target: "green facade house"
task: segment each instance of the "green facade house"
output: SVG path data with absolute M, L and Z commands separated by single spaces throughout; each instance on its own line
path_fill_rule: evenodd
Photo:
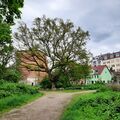
M 92 70 L 89 80 L 87 80 L 87 84 L 91 84 L 92 83 L 93 84 L 97 82 L 110 83 L 112 82 L 112 75 L 110 71 L 106 65 L 98 65 L 100 66 L 96 66 L 92 67 Z

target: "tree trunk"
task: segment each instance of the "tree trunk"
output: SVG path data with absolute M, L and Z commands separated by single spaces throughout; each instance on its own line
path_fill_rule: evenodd
M 55 84 L 56 83 L 52 82 L 52 88 L 50 89 L 55 90 L 56 90 Z
M 48 72 L 49 80 L 51 81 L 52 85 L 51 89 L 53 90 L 57 90 L 56 89 L 55 83 L 53 79 L 54 79 L 52 74 L 50 73 L 52 72 Z

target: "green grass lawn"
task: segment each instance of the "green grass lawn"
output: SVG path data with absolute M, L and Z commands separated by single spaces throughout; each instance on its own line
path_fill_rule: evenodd
M 82 95 L 78 95 L 74 96 L 73 100 L 72 101 L 68 106 L 61 117 L 61 120 L 120 120 L 120 93 L 118 92 L 106 91 L 108 92 L 89 93 L 91 94 Z
M 86 90 L 42 90 L 40 91 L 47 92 L 59 92 L 62 93 L 60 92 L 66 93 L 77 92 L 84 91 Z
M 42 93 L 38 93 L 34 95 L 27 94 L 19 95 L 15 95 L 11 96 L 1 99 L 0 100 L 0 115 L 1 115 L 5 112 L 7 112 L 12 109 L 18 107 L 19 107 L 33 101 L 34 100 L 42 96 Z
M 1 115 L 5 112 L 6 112 L 14 108 L 19 107 L 22 105 L 26 104 L 42 96 L 44 94 L 40 92 L 39 93 L 39 88 L 28 85 L 16 83 L 12 83 L 4 82 L 5 83 L 1 83 L 0 86 L 0 115 Z

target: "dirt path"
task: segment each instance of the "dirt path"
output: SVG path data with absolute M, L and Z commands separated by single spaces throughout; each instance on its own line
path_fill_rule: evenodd
M 22 107 L 23 108 L 13 110 L 5 115 L 1 118 L 0 119 L 1 120 L 59 120 L 59 118 L 64 108 L 70 101 L 72 97 L 72 95 L 76 94 L 83 93 L 94 92 L 92 91 L 85 91 L 81 92 L 66 93 L 60 92 L 47 92 L 46 95 L 31 103 L 27 105 Z

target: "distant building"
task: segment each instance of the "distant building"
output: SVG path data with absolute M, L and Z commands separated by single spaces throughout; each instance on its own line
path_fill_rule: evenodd
M 115 72 L 120 72 L 120 52 L 115 52 L 117 53 L 111 53 L 102 55 L 102 63 L 103 65 L 107 65 L 109 69 L 112 68 L 113 68 L 113 70 L 117 71 Z
M 22 76 L 22 82 L 28 83 L 29 84 L 34 85 L 42 81 L 45 76 L 46 78 L 47 74 L 48 73 L 40 71 L 38 66 L 36 62 L 35 63 L 35 59 L 39 64 L 40 66 L 45 68 L 47 64 L 46 62 L 46 65 L 45 64 L 43 61 L 37 58 L 34 57 L 36 56 L 34 56 L 28 51 L 18 51 L 16 57 L 20 58 L 19 59 L 19 64 L 18 64 L 20 72 L 21 72 Z M 47 62 L 46 59 L 46 58 L 44 55 L 44 60 Z
M 93 66 L 92 68 L 92 72 L 89 80 L 87 80 L 87 84 L 92 83 L 92 84 L 97 82 L 110 83 L 112 82 L 112 73 L 111 75 L 110 71 L 106 65 L 101 65 L 97 66 Z
M 101 65 L 101 56 L 95 56 L 97 57 L 93 57 L 92 60 L 92 66 L 96 66 Z
M 111 68 L 117 72 L 120 72 L 120 52 L 116 52 L 114 53 L 110 53 L 99 55 L 100 56 L 93 57 L 92 62 L 92 66 L 104 65 L 108 65 L 106 66 L 110 69 Z
M 120 72 L 111 71 L 112 75 L 113 73 L 112 83 L 115 84 L 120 84 Z

